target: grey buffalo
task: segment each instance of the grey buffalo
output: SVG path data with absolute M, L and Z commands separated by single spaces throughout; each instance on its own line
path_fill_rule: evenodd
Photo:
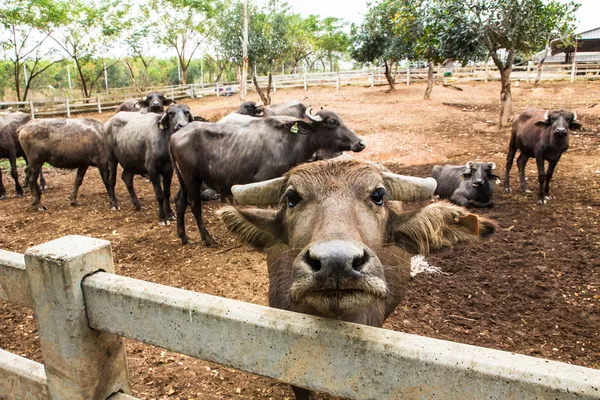
M 116 205 L 116 200 L 113 189 L 109 186 L 108 157 L 108 151 L 104 140 L 102 124 L 95 120 L 87 118 L 72 119 L 52 118 L 31 121 L 19 129 L 19 141 L 29 161 L 26 180 L 29 183 L 33 199 L 33 207 L 42 210 L 48 209 L 41 204 L 41 192 L 37 180 L 43 164 L 48 163 L 58 168 L 77 169 L 76 177 L 73 189 L 69 198 L 71 205 L 77 205 L 78 190 L 89 167 L 93 166 L 98 168 L 109 197 L 111 207 Z
M 11 175 L 15 183 L 16 195 L 23 198 L 23 191 L 18 179 L 18 175 L 16 159 L 22 156 L 27 163 L 27 158 L 18 139 L 18 128 L 24 125 L 32 119 L 28 114 L 21 112 L 14 112 L 0 118 L 0 158 L 8 158 L 11 168 Z M 0 172 L 0 199 L 6 199 L 6 191 L 2 181 L 1 170 Z M 46 188 L 46 182 L 40 170 L 40 180 L 42 188 Z
M 176 196 L 178 235 L 184 244 L 190 241 L 185 232 L 184 214 L 189 202 L 205 245 L 211 246 L 216 244 L 203 225 L 200 192 L 201 186 L 204 182 L 223 196 L 230 196 L 232 185 L 261 181 L 280 176 L 294 166 L 308 160 L 317 149 L 326 149 L 336 151 L 362 151 L 366 144 L 349 129 L 335 112 L 324 110 L 312 116 L 309 109 L 306 113 L 307 120 L 284 116 L 280 117 L 254 118 L 241 115 L 229 122 L 211 123 L 194 122 L 171 137 L 171 151 L 180 185 L 180 190 Z
M 564 110 L 556 110 L 548 111 L 531 109 L 524 112 L 515 120 L 513 124 L 506 166 L 506 175 L 504 183 L 505 192 L 510 192 L 510 172 L 516 151 L 520 150 L 520 154 L 517 160 L 521 187 L 521 191 L 528 192 L 525 176 L 525 167 L 529 158 L 535 158 L 537 166 L 539 187 L 538 194 L 538 204 L 544 204 L 551 199 L 549 195 L 549 186 L 556 166 L 562 155 L 569 147 L 569 129 L 581 129 L 581 125 L 577 119 L 577 114 L 573 112 Z M 545 169 L 545 160 L 549 163 L 547 173 Z
M 437 184 L 435 194 L 448 199 L 454 203 L 466 207 L 493 207 L 494 203 L 492 199 L 495 184 L 499 182 L 499 177 L 493 173 L 497 165 L 493 162 L 485 163 L 477 163 L 470 161 L 463 166 L 450 165 L 442 166 L 434 166 L 432 170 L 432 177 L 436 180 Z
M 306 112 L 307 107 L 300 100 L 293 100 L 282 103 L 266 106 L 264 106 L 260 103 L 250 101 L 242 103 L 236 113 L 256 117 L 289 116 L 299 118 L 303 118 Z
M 353 160 L 335 159 L 300 165 L 281 177 L 264 182 L 233 187 L 234 196 L 241 205 L 273 205 L 275 209 L 227 207 L 220 212 L 225 226 L 242 241 L 266 252 L 269 281 L 269 306 L 276 308 L 377 327 L 381 327 L 386 319 L 402 301 L 410 275 L 410 256 L 417 254 L 429 254 L 458 242 L 470 242 L 494 232 L 496 228 L 492 221 L 470 215 L 465 209 L 443 201 L 404 213 L 392 204 L 398 201 L 416 201 L 430 198 L 435 187 L 433 180 L 402 176 L 384 172 L 372 164 Z M 306 400 L 315 398 L 310 390 L 294 387 L 296 399 Z M 323 351 L 327 352 L 327 344 L 323 343 Z
M 128 190 L 134 207 L 139 210 L 142 206 L 133 187 L 133 179 L 135 175 L 148 175 L 153 186 L 158 207 L 159 225 L 169 225 L 169 220 L 173 220 L 174 216 L 170 206 L 171 186 L 173 171 L 168 148 L 171 135 L 194 120 L 188 106 L 180 104 L 174 104 L 169 106 L 163 115 L 153 114 L 144 114 L 118 113 L 105 124 L 105 131 L 106 139 L 109 150 L 110 184 L 113 189 L 116 183 L 117 163 L 123 168 L 122 178 Z

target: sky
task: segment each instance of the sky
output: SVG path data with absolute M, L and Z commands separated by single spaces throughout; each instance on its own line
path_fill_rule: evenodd
M 311 14 L 315 14 L 325 16 L 339 17 L 349 22 L 360 23 L 367 10 L 367 0 L 288 0 L 291 5 L 304 16 Z M 600 0 L 578 0 L 581 6 L 577 13 L 577 17 L 579 21 L 577 28 L 578 33 L 584 31 L 600 27 Z M 569 0 L 559 0 L 566 3 Z

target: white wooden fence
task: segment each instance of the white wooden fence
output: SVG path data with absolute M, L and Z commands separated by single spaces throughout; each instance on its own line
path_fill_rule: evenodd
M 600 398 L 600 371 L 547 360 L 289 312 L 160 285 L 113 274 L 113 260 L 109 242 L 81 236 L 68 236 L 28 249 L 24 255 L 0 250 L 0 299 L 34 309 L 44 363 L 40 364 L 0 349 L 0 399 L 51 399 L 120 400 L 133 399 L 122 336 L 177 352 L 333 395 L 359 399 L 415 399 L 419 398 L 466 399 L 596 399 Z
M 0 108 L 17 108 L 30 113 L 34 119 L 37 116 L 70 116 L 77 113 L 113 111 L 127 98 L 140 98 L 140 93 L 130 88 L 110 89 L 110 93 L 91 98 L 71 98 L 36 100 L 24 102 L 0 102 Z M 388 84 L 381 69 L 363 70 L 325 73 L 273 75 L 273 88 L 275 92 L 279 89 L 302 88 L 307 91 L 309 87 L 320 86 L 335 86 L 338 91 L 340 87 L 350 85 L 376 86 Z M 190 84 L 183 86 L 148 87 L 148 91 L 155 90 L 163 92 L 166 97 L 174 99 L 191 98 L 207 96 L 226 96 L 239 93 L 240 87 L 239 82 L 218 82 L 214 85 L 204 84 Z M 593 79 L 600 79 L 600 63 L 579 64 L 574 71 L 572 65 L 560 64 L 545 64 L 542 75 L 542 80 Z M 450 81 L 459 82 L 500 80 L 497 68 L 488 65 L 455 68 Z M 397 84 L 407 84 L 427 80 L 427 68 L 406 68 L 394 69 L 394 74 Z M 521 66 L 514 66 L 511 79 L 517 81 L 534 81 L 536 73 L 536 66 L 532 64 Z M 443 71 L 440 67 L 436 67 L 434 75 L 436 79 L 441 78 Z M 258 81 L 262 88 L 267 85 L 267 77 L 259 77 Z M 254 90 L 254 85 L 250 80 L 247 86 L 249 90 Z

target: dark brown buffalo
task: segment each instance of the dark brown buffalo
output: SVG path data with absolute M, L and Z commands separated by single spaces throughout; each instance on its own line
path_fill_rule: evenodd
M 569 148 L 569 129 L 581 129 L 581 125 L 577 119 L 576 113 L 564 110 L 556 110 L 548 111 L 531 109 L 524 112 L 514 121 L 507 159 L 506 170 L 506 176 L 504 184 L 505 192 L 510 192 L 510 172 L 516 151 L 521 151 L 517 161 L 522 192 L 528 192 L 525 177 L 525 167 L 529 158 L 535 158 L 538 170 L 539 189 L 538 194 L 538 204 L 544 204 L 551 199 L 549 195 L 549 185 L 556 166 L 562 155 Z M 547 173 L 545 169 L 545 160 L 549 163 Z
M 190 204 L 205 246 L 212 246 L 216 244 L 204 226 L 202 219 L 201 196 L 202 184 L 206 184 L 224 197 L 230 196 L 233 185 L 260 181 L 280 176 L 294 166 L 309 159 L 314 152 L 320 149 L 336 151 L 362 151 L 366 144 L 349 129 L 335 112 L 323 110 L 316 115 L 312 115 L 309 108 L 306 112 L 306 120 L 285 116 L 277 117 L 257 118 L 233 113 L 216 123 L 206 123 L 194 122 L 182 129 L 171 137 L 170 146 L 175 169 L 180 183 L 180 190 L 175 197 L 177 209 L 177 232 L 183 244 L 188 243 L 189 239 L 185 232 L 184 214 Z
M 163 93 L 154 91 L 149 93 L 144 100 L 138 100 L 130 99 L 126 100 L 117 108 L 117 112 L 125 111 L 126 112 L 139 112 L 143 114 L 150 113 L 162 114 L 164 111 L 164 107 L 177 102 L 173 101 L 175 100 L 165 98 Z
M 48 209 L 41 204 L 41 192 L 37 180 L 43 164 L 48 163 L 58 168 L 77 169 L 77 173 L 73 189 L 69 198 L 71 205 L 77 205 L 77 193 L 89 166 L 97 167 L 107 191 L 112 206 L 116 207 L 116 199 L 113 191 L 109 184 L 108 157 L 108 151 L 103 135 L 103 128 L 101 122 L 87 118 L 73 119 L 53 118 L 31 121 L 19 129 L 19 141 L 29 161 L 29 166 L 26 179 L 29 183 L 33 199 L 32 207 L 42 210 Z
M 27 164 L 27 159 L 18 139 L 18 128 L 24 125 L 31 120 L 30 115 L 22 112 L 16 112 L 0 117 L 0 158 L 8 158 L 11 168 L 11 175 L 15 183 L 16 194 L 19 198 L 24 196 L 21 185 L 18 180 L 18 174 L 16 162 L 16 158 L 23 157 Z M 0 200 L 6 199 L 6 191 L 2 182 L 1 169 L 0 171 Z M 41 171 L 40 173 L 40 182 L 42 189 L 46 189 L 46 183 Z M 24 185 L 28 184 L 25 181 Z
M 418 253 L 426 255 L 459 242 L 472 242 L 495 231 L 495 226 L 491 221 L 471 215 L 463 208 L 444 202 L 438 202 L 410 212 L 401 212 L 395 201 L 423 200 L 432 196 L 436 186 L 432 178 L 423 179 L 402 176 L 383 171 L 373 164 L 344 159 L 335 159 L 299 165 L 283 177 L 264 182 L 233 187 L 233 194 L 240 204 L 279 205 L 278 209 L 267 209 L 227 207 L 221 210 L 221 217 L 228 229 L 243 241 L 257 248 L 266 250 L 269 279 L 269 305 L 276 308 L 373 326 L 380 327 L 401 301 L 410 272 L 410 256 Z M 293 388 L 297 399 L 312 399 L 312 392 L 305 389 Z

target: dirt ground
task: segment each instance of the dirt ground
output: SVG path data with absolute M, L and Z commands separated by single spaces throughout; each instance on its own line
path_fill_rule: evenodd
M 535 194 L 505 193 L 496 188 L 496 208 L 479 212 L 498 221 L 500 230 L 492 239 L 473 246 L 444 251 L 428 259 L 431 264 L 441 268 L 445 274 L 416 276 L 408 285 L 404 301 L 386 323 L 388 329 L 552 359 L 600 369 L 600 104 L 600 83 L 582 82 L 572 85 L 565 83 L 545 83 L 536 89 L 525 83 L 513 88 L 515 115 L 528 107 L 575 109 L 585 129 L 571 135 L 571 146 L 558 165 L 550 192 L 556 198 L 543 207 L 536 204 Z M 49 169 L 46 176 L 50 187 L 42 196 L 48 212 L 29 212 L 29 199 L 16 198 L 8 173 L 3 170 L 8 199 L 0 203 L 0 248 L 23 253 L 28 247 L 72 233 L 111 240 L 118 274 L 181 288 L 266 305 L 268 284 L 264 255 L 238 243 L 214 217 L 221 204 L 213 202 L 206 206 L 207 227 L 221 246 L 208 250 L 199 245 L 181 246 L 175 234 L 175 226 L 159 227 L 152 186 L 139 177 L 135 183 L 145 209 L 134 212 L 122 181 L 116 186 L 122 209 L 111 213 L 97 170 L 90 170 L 81 188 L 79 207 L 70 207 L 67 200 L 75 172 Z M 427 177 L 434 163 L 464 163 L 470 160 L 494 161 L 502 178 L 510 131 L 496 129 L 499 83 L 459 84 L 463 92 L 435 86 L 432 101 L 421 100 L 425 85 L 399 86 L 395 93 L 384 93 L 385 88 L 344 87 L 339 91 L 326 87 L 276 92 L 274 102 L 297 98 L 313 106 L 335 109 L 368 145 L 358 157 L 382 162 L 395 172 Z M 293 396 L 285 384 L 127 340 L 129 368 L 135 396 L 144 399 L 279 399 Z M 31 311 L 0 302 L 0 348 L 42 362 L 36 327 Z M 238 97 L 187 101 L 195 114 L 214 119 L 239 105 Z M 527 176 L 534 190 L 537 186 L 535 162 L 528 163 Z M 188 227 L 191 239 L 200 239 L 188 212 Z M 513 189 L 518 189 L 516 165 L 512 173 Z M 92 115 L 105 121 L 111 114 Z

